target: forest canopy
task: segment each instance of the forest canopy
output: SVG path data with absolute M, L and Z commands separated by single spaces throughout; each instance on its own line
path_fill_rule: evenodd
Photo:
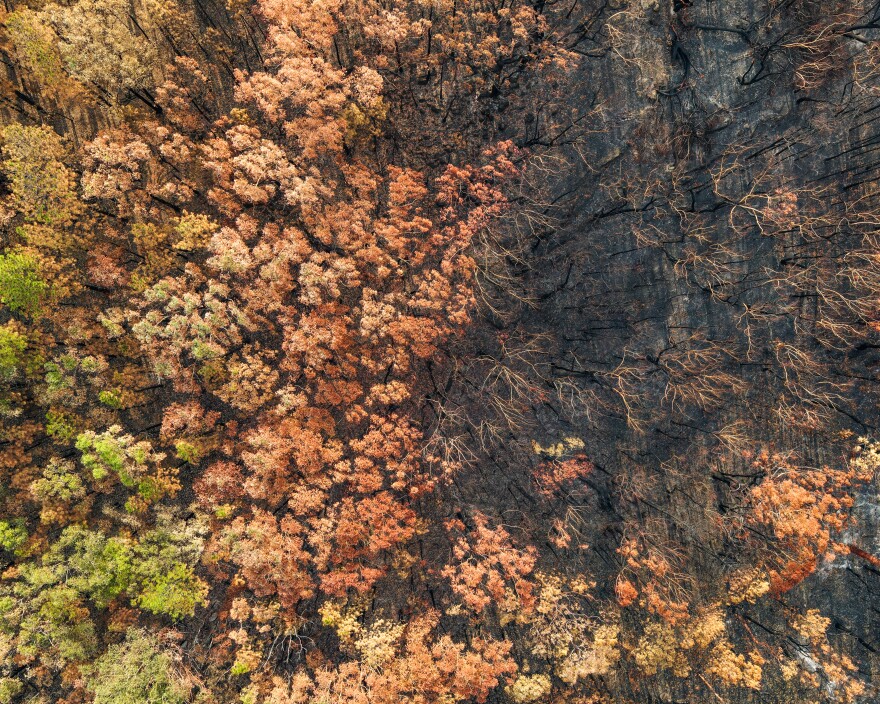
M 877 486 L 880 463 L 880 215 L 874 110 L 880 106 L 880 5 L 865 1 L 419 0 L 13 0 L 0 11 L 0 614 L 0 704 L 674 704 L 689 702 L 816 704 L 876 702 L 880 559 Z

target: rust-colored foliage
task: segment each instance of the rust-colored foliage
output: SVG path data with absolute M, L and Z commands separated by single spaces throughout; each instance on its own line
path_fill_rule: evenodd
M 751 506 L 746 525 L 760 528 L 771 533 L 774 543 L 759 543 L 766 553 L 772 589 L 777 594 L 790 590 L 813 572 L 821 559 L 834 559 L 836 553 L 847 552 L 847 548 L 835 542 L 833 537 L 846 525 L 849 510 L 853 503 L 852 488 L 870 477 L 869 472 L 854 461 L 847 470 L 834 470 L 827 467 L 820 470 L 797 467 L 789 457 L 762 452 L 753 461 L 753 466 L 760 469 L 766 476 L 750 493 Z
M 533 583 L 527 578 L 533 570 L 536 559 L 536 551 L 531 545 L 522 550 L 514 544 L 508 531 L 501 524 L 493 528 L 487 516 L 477 512 L 472 519 L 475 526 L 470 530 L 459 520 L 452 520 L 447 527 L 453 535 L 464 533 L 453 545 L 453 561 L 442 573 L 449 579 L 453 590 L 469 609 L 477 613 L 482 612 L 491 604 L 500 605 L 513 599 L 521 609 L 527 612 L 534 607 Z
M 108 704 L 344 704 L 462 704 L 487 702 L 602 704 L 674 697 L 726 700 L 772 684 L 777 700 L 851 702 L 865 693 L 856 662 L 829 642 L 830 615 L 796 609 L 791 592 L 838 552 L 876 568 L 878 557 L 840 537 L 880 461 L 880 448 L 864 439 L 847 462 L 833 460 L 856 426 L 872 428 L 880 290 L 877 194 L 866 162 L 879 74 L 874 21 L 845 2 L 768 1 L 760 19 L 700 20 L 698 3 L 279 0 L 47 0 L 28 4 L 13 0 L 0 13 L 0 105 L 0 700 Z M 753 66 L 721 92 L 707 79 L 714 63 L 689 56 L 707 38 L 739 46 Z M 845 154 L 848 183 L 839 190 L 823 171 L 806 184 L 799 174 Z M 765 444 L 804 450 L 808 440 L 830 467 L 803 467 L 794 452 L 742 452 Z M 837 129 L 847 150 L 833 157 L 821 140 Z M 769 111 L 780 132 L 761 140 Z M 839 103 L 809 98 L 830 86 Z

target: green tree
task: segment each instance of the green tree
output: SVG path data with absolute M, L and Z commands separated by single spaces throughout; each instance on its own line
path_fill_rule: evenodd
M 193 567 L 200 558 L 204 543 L 203 535 L 205 528 L 199 521 L 183 522 L 159 511 L 156 527 L 146 533 L 136 545 L 134 567 L 137 584 L 137 592 L 132 599 L 133 603 L 150 612 L 167 615 L 174 619 L 193 615 L 197 606 L 205 603 L 209 586 L 195 574 Z
M 38 658 L 44 665 L 56 667 L 68 662 L 83 661 L 93 654 L 96 647 L 95 630 L 87 607 L 82 597 L 75 588 L 57 582 L 50 571 L 34 571 L 29 577 L 0 587 L 0 632 L 16 633 L 15 646 L 19 657 L 29 662 Z
M 129 630 L 123 643 L 111 646 L 105 654 L 98 659 L 94 670 L 87 680 L 87 686 L 94 696 L 94 704 L 184 704 L 187 699 L 187 688 L 174 676 L 175 664 L 171 656 L 164 650 L 156 637 L 142 630 Z
M 0 704 L 10 704 L 14 699 L 23 689 L 23 685 L 19 680 L 8 677 L 2 677 L 0 680 Z
M 78 436 L 75 447 L 82 452 L 82 462 L 96 480 L 101 480 L 113 474 L 117 475 L 124 486 L 137 491 L 137 496 L 131 498 L 127 506 L 133 512 L 144 510 L 147 505 L 177 491 L 180 487 L 175 470 L 161 466 L 166 454 L 154 452 L 151 444 L 147 441 L 136 441 L 132 435 L 123 433 L 121 426 L 113 425 L 103 432 L 86 431 Z
M 122 408 L 124 404 L 122 400 L 121 394 L 119 391 L 111 389 L 112 390 L 103 390 L 99 392 L 98 398 L 99 402 L 113 409 L 117 410 Z
M 41 84 L 51 87 L 55 86 L 64 79 L 65 75 L 54 31 L 44 23 L 39 14 L 28 8 L 21 8 L 7 15 L 5 27 L 13 43 L 18 60 Z
M 48 285 L 40 276 L 38 263 L 34 258 L 24 253 L 12 251 L 0 256 L 0 299 L 14 312 L 21 311 L 29 315 L 33 315 L 39 312 L 41 305 L 48 293 Z
M 75 416 L 59 411 L 48 411 L 46 414 L 46 431 L 48 435 L 63 443 L 69 443 L 77 434 L 75 424 Z
M 133 552 L 131 542 L 122 538 L 108 537 L 97 531 L 93 531 L 81 526 L 70 526 L 64 530 L 59 538 L 42 557 L 41 563 L 22 566 L 21 572 L 25 582 L 35 589 L 42 584 L 63 584 L 88 598 L 99 608 L 105 607 L 114 599 L 128 590 L 133 580 Z
M 0 520 L 0 548 L 10 552 L 14 552 L 24 544 L 28 536 L 23 519 L 15 519 L 11 520 Z
M 45 373 L 45 401 L 50 404 L 57 404 L 65 406 L 80 406 L 86 403 L 96 388 L 103 384 L 109 365 L 102 355 L 84 355 L 76 349 L 67 348 L 44 364 Z
M 0 382 L 12 380 L 23 362 L 22 358 L 27 346 L 27 338 L 15 330 L 11 324 L 0 327 Z
M 193 615 L 197 606 L 205 604 L 208 591 L 208 585 L 195 575 L 191 567 L 182 563 L 176 563 L 169 571 L 151 576 L 143 585 L 143 591 L 134 598 L 134 603 L 152 613 L 168 615 L 175 619 Z

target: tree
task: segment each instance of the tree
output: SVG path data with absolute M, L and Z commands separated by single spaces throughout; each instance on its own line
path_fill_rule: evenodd
M 413 510 L 399 501 L 389 492 L 380 492 L 374 496 L 357 500 L 347 497 L 333 506 L 324 518 L 314 520 L 310 542 L 317 552 L 316 563 L 322 574 L 321 585 L 326 594 L 344 595 L 349 588 L 362 593 L 368 591 L 388 569 L 380 560 L 387 553 L 404 546 L 415 534 L 416 515 Z
M 127 632 L 124 643 L 112 646 L 95 662 L 95 668 L 88 678 L 87 687 L 94 697 L 95 704 L 185 704 L 189 699 L 190 689 L 173 656 L 164 648 L 155 635 L 143 630 L 132 629 Z
M 160 511 L 157 515 L 156 526 L 145 534 L 133 547 L 133 583 L 129 590 L 132 602 L 142 608 L 155 614 L 164 614 L 176 620 L 193 615 L 197 607 L 205 605 L 209 587 L 207 583 L 195 573 L 195 566 L 201 557 L 204 545 L 205 526 L 199 517 L 186 524 L 172 513 Z
M 17 592 L 14 597 L 6 596 L 0 601 L 0 614 L 5 630 L 15 632 L 17 657 L 21 661 L 58 669 L 69 663 L 83 662 L 89 659 L 97 649 L 98 641 L 94 625 L 85 602 L 76 590 L 62 585 L 44 587 L 36 592 Z
M 28 533 L 23 519 L 7 520 L 0 521 L 0 547 L 9 552 L 14 552 L 23 545 L 27 541 Z
M 762 470 L 765 478 L 750 491 L 750 511 L 746 519 L 749 542 L 756 543 L 769 571 L 772 590 L 778 594 L 790 590 L 814 571 L 820 559 L 834 559 L 835 552 L 848 552 L 846 547 L 834 543 L 834 537 L 847 523 L 847 510 L 853 503 L 852 488 L 870 479 L 876 472 L 877 465 L 872 448 L 859 446 L 859 454 L 847 469 L 835 470 L 827 467 L 820 470 L 797 467 L 790 456 L 761 452 L 753 460 L 753 466 Z M 764 544 L 759 537 L 768 533 L 772 539 Z M 759 533 L 752 532 L 749 528 L 758 528 Z
M 23 354 L 27 348 L 27 337 L 17 330 L 15 325 L 10 322 L 0 328 L 0 382 L 8 382 L 15 378 L 24 360 Z
M 34 316 L 38 314 L 49 292 L 49 286 L 41 277 L 38 263 L 35 258 L 27 254 L 13 251 L 0 255 L 0 299 L 11 311 L 16 312 L 20 311 L 29 316 Z
M 152 83 L 152 71 L 158 59 L 155 45 L 129 18 L 130 6 L 118 0 L 82 0 L 71 5 L 48 4 L 40 13 L 43 20 L 54 28 L 59 38 L 58 49 L 68 72 L 82 82 L 96 84 L 116 99 L 124 90 L 149 87 Z
M 468 645 L 454 641 L 449 635 L 438 636 L 433 633 L 439 622 L 439 614 L 429 608 L 425 613 L 414 617 L 404 626 L 380 620 L 367 627 L 357 629 L 355 647 L 361 658 L 335 667 L 321 666 L 311 675 L 303 671 L 298 672 L 289 684 L 280 678 L 274 680 L 268 700 L 274 704 L 301 704 L 307 701 L 336 701 L 351 704 L 390 704 L 401 701 L 437 704 L 444 702 L 485 701 L 491 690 L 517 669 L 509 655 L 510 643 L 477 637 Z
M 38 561 L 22 564 L 17 579 L 5 593 L 16 597 L 10 602 L 7 617 L 18 629 L 18 650 L 28 658 L 36 657 L 41 643 L 51 642 L 58 655 L 64 661 L 86 659 L 94 644 L 94 627 L 86 602 L 105 610 L 124 596 L 144 610 L 176 619 L 192 615 L 197 607 L 204 603 L 208 587 L 193 571 L 193 563 L 200 558 L 203 541 L 196 530 L 182 529 L 166 516 L 160 516 L 157 527 L 145 534 L 139 541 L 123 536 L 107 536 L 100 532 L 77 526 L 67 527 Z
M 55 88 L 66 78 L 63 65 L 57 45 L 57 38 L 53 30 L 43 20 L 40 14 L 28 8 L 21 8 L 9 14 L 5 20 L 5 27 L 11 36 L 16 55 L 23 66 L 45 86 Z
M 140 592 L 133 599 L 134 603 L 143 609 L 158 614 L 166 614 L 175 619 L 193 615 L 197 606 L 207 605 L 208 585 L 194 574 L 188 565 L 179 562 L 174 564 L 168 572 L 156 575 L 151 575 L 143 582 Z
M 288 608 L 295 607 L 301 600 L 314 595 L 314 582 L 309 572 L 310 555 L 306 552 L 302 526 L 290 516 L 285 516 L 279 521 L 270 513 L 254 509 L 253 517 L 248 520 L 238 516 L 223 532 L 221 540 L 228 551 L 230 560 L 239 566 L 246 581 L 257 596 L 277 595 L 282 605 Z
M 77 437 L 76 447 L 82 454 L 81 461 L 96 480 L 102 481 L 114 473 L 124 486 L 137 491 L 137 495 L 130 498 L 127 507 L 134 511 L 143 511 L 148 504 L 153 503 L 167 495 L 173 495 L 180 487 L 176 471 L 163 465 L 165 453 L 155 453 L 149 441 L 136 441 L 132 435 L 123 433 L 121 426 L 113 425 L 100 434 L 88 430 Z
M 142 165 L 150 159 L 151 153 L 147 144 L 123 130 L 111 132 L 104 132 L 99 135 L 86 146 L 83 161 L 84 173 L 81 182 L 84 199 L 94 199 L 121 200 L 142 177 Z
M 43 523 L 65 523 L 70 516 L 82 513 L 83 505 L 88 503 L 83 501 L 87 494 L 86 485 L 79 473 L 75 471 L 75 466 L 72 461 L 52 458 L 42 472 L 42 477 L 30 483 L 30 491 L 34 498 L 42 504 L 40 518 Z
M 22 214 L 26 221 L 52 227 L 69 225 L 81 209 L 76 196 L 73 176 L 62 160 L 67 154 L 62 138 L 48 127 L 33 127 L 13 123 L 0 130 L 3 161 L 0 165 L 10 184 L 13 207 Z
M 471 610 L 478 614 L 494 603 L 504 610 L 521 610 L 527 613 L 534 607 L 533 583 L 527 578 L 532 571 L 536 560 L 536 550 L 532 545 L 520 550 L 514 545 L 510 535 L 502 525 L 491 529 L 488 516 L 478 513 L 473 516 L 474 527 L 469 532 L 461 521 L 453 521 L 447 526 L 453 534 L 468 531 L 456 541 L 453 548 L 454 559 L 442 572 L 449 579 L 453 590 Z
M 24 687 L 23 683 L 18 679 L 4 677 L 0 679 L 0 704 L 11 704 L 17 695 L 22 691 Z
M 873 25 L 839 3 L 820 19 L 820 2 L 773 0 L 745 34 L 759 61 L 726 91 L 689 90 L 700 41 L 718 31 L 737 47 L 744 34 L 710 26 L 697 3 L 675 2 L 656 15 L 648 3 L 305 1 L 43 0 L 0 17 L 8 77 L 0 81 L 3 180 L 0 337 L 0 546 L 0 699 L 31 695 L 66 703 L 190 702 L 203 676 L 219 689 L 198 699 L 262 704 L 642 701 L 657 698 L 737 699 L 745 688 L 786 700 L 853 699 L 861 694 L 854 662 L 831 647 L 828 618 L 783 596 L 836 551 L 879 565 L 867 550 L 838 544 L 859 487 L 879 465 L 880 450 L 866 443 L 842 470 L 831 458 L 857 424 L 870 428 L 880 314 L 880 218 L 873 184 L 870 130 L 878 65 Z M 785 453 L 738 454 L 753 436 L 790 440 L 833 465 L 819 470 Z M 765 74 L 796 125 L 763 140 Z M 835 104 L 785 96 L 785 84 L 840 89 Z M 609 98 L 608 81 L 633 84 Z

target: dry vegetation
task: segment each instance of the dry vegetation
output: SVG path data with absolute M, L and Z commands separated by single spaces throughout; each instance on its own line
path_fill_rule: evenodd
M 0 704 L 449 704 L 473 702 L 608 704 L 874 702 L 880 584 L 876 513 L 880 344 L 880 220 L 874 111 L 880 104 L 880 5 L 806 0 L 523 1 L 173 0 L 33 1 L 0 11 L 0 197 Z

